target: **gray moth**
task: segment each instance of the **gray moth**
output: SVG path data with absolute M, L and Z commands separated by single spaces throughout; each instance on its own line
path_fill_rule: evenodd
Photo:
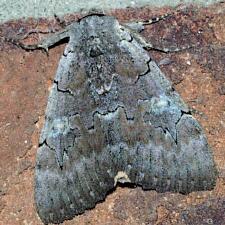
M 41 133 L 39 147 L 37 153 L 35 173 L 35 200 L 37 211 L 43 223 L 60 223 L 94 207 L 100 201 L 104 200 L 107 194 L 119 183 L 128 183 L 140 186 L 145 190 L 155 190 L 159 192 L 177 192 L 185 194 L 195 191 L 204 190 L 210 190 L 214 187 L 217 174 L 211 150 L 208 145 L 206 137 L 200 125 L 192 115 L 189 109 L 145 49 L 144 41 L 129 28 L 120 24 L 114 17 L 103 15 L 94 14 L 89 15 L 70 25 L 64 30 L 50 37 L 36 47 L 46 48 L 65 38 L 69 38 L 69 41 L 60 60 L 52 88 L 48 100 L 44 126 Z

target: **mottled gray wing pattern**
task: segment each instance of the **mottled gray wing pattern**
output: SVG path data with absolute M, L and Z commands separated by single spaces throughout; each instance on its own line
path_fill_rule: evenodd
M 70 27 L 70 40 L 60 61 L 52 89 L 49 96 L 46 112 L 45 124 L 40 137 L 40 146 L 37 153 L 37 157 L 35 177 L 35 199 L 38 212 L 44 223 L 58 223 L 82 213 L 87 209 L 93 208 L 97 202 L 103 200 L 109 191 L 113 189 L 118 182 L 126 182 L 142 186 L 145 190 L 168 191 L 186 193 L 199 190 L 209 190 L 213 188 L 216 180 L 216 171 L 212 155 L 202 128 L 191 114 L 187 107 L 146 51 L 142 47 L 138 41 L 112 17 L 93 15 L 84 18 Z

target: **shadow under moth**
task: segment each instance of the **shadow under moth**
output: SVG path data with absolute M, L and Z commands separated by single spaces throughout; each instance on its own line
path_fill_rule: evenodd
M 179 192 L 184 194 L 201 190 L 211 190 L 215 184 L 217 173 L 212 154 L 204 133 L 201 127 L 185 104 L 145 49 L 145 43 L 142 38 L 131 31 L 132 27 L 120 25 L 114 17 L 97 14 L 89 15 L 70 25 L 58 33 L 54 34 L 35 47 L 46 48 L 68 37 L 69 41 L 60 60 L 52 88 L 49 95 L 44 126 L 41 133 L 39 148 L 37 154 L 35 173 L 35 202 L 38 213 L 43 223 L 60 223 L 94 207 L 100 201 L 104 200 L 107 194 L 119 183 L 130 183 L 141 187 L 145 190 L 155 190 L 159 192 Z

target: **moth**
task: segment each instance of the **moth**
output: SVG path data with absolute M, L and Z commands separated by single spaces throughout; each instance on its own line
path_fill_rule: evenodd
M 60 223 L 94 207 L 100 201 L 104 200 L 107 194 L 111 190 L 119 183 L 129 183 L 140 186 L 145 190 L 155 190 L 159 192 L 179 192 L 185 194 L 195 191 L 204 190 L 210 190 L 214 187 L 217 173 L 211 150 L 201 126 L 192 115 L 188 107 L 183 101 L 146 50 L 152 44 L 148 44 L 134 31 L 135 25 L 122 25 L 113 17 L 100 14 L 90 14 L 65 28 L 64 30 L 54 34 L 36 46 L 45 49 L 68 37 L 69 41 L 60 60 L 48 100 L 44 126 L 41 133 L 35 168 L 35 200 L 37 211 L 43 223 Z

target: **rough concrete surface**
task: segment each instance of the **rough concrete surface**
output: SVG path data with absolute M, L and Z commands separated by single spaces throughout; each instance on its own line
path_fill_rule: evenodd
M 31 17 L 35 18 L 44 17 L 54 16 L 54 14 L 61 16 L 69 13 L 85 11 L 95 8 L 98 9 L 103 9 L 107 11 L 111 9 L 117 8 L 136 7 L 142 7 L 147 5 L 150 6 L 160 7 L 165 6 L 177 6 L 178 4 L 191 3 L 199 4 L 204 5 L 208 5 L 213 3 L 220 2 L 220 0 L 172 0 L 174 1 L 168 0 L 157 0 L 159 1 L 151 0 L 112 0 L 114 1 L 108 0 L 84 0 L 80 1 L 76 0 L 44 0 L 46 1 L 40 0 L 0 0 L 0 22 L 7 21 L 7 20 Z
M 112 10 L 110 14 L 115 16 L 122 22 L 147 18 L 169 12 L 174 14 L 165 20 L 147 27 L 143 34 L 145 38 L 158 46 L 195 46 L 184 51 L 171 54 L 167 54 L 154 51 L 149 51 L 153 58 L 159 63 L 162 70 L 173 83 L 176 89 L 193 110 L 194 115 L 202 125 L 212 149 L 219 172 L 219 176 L 215 189 L 211 191 L 197 192 L 186 195 L 171 193 L 157 193 L 153 191 L 144 191 L 140 188 L 117 187 L 116 191 L 108 195 L 107 199 L 99 204 L 93 209 L 88 211 L 63 224 L 96 225 L 165 225 L 174 224 L 181 225 L 190 224 L 203 225 L 210 224 L 225 225 L 225 140 L 224 136 L 225 128 L 225 36 L 225 3 L 220 3 L 206 8 L 184 7 L 176 11 L 166 8 L 152 10 L 146 7 L 141 9 Z M 38 225 L 42 224 L 35 211 L 33 196 L 33 186 L 35 159 L 38 143 L 39 134 L 44 120 L 44 113 L 50 86 L 56 70 L 59 58 L 63 51 L 65 43 L 51 48 L 48 56 L 40 50 L 28 52 L 6 41 L 9 37 L 23 36 L 28 32 L 32 33 L 23 41 L 27 43 L 33 43 L 49 33 L 60 29 L 63 24 L 78 19 L 79 15 L 68 15 L 64 21 L 40 19 L 36 21 L 32 19 L 25 21 L 11 21 L 0 26 L 0 125 L 0 224 L 14 225 Z M 34 34 L 30 31 L 40 31 Z

